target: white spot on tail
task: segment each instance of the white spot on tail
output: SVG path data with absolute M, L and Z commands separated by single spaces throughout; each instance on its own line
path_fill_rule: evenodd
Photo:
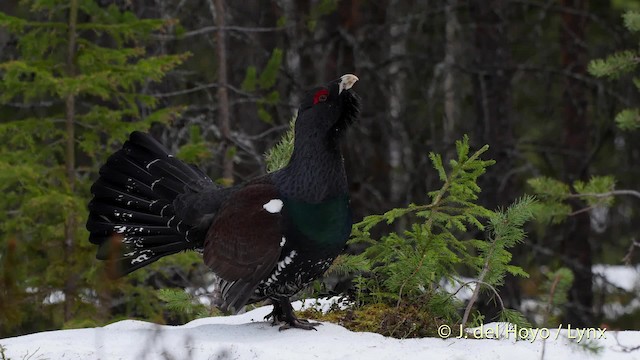
M 163 206 L 162 210 L 161 208 L 160 216 L 164 216 L 163 213 L 165 209 L 170 205 L 168 204 L 164 206 Z
M 278 213 L 282 210 L 283 204 L 282 200 L 278 199 L 272 199 L 267 203 L 263 205 L 264 209 L 271 213 Z
M 135 264 L 143 262 L 149 260 L 150 258 L 148 254 L 142 254 L 140 255 L 134 259 L 131 260 L 131 265 L 135 265 Z
M 152 164 L 153 164 L 158 161 L 160 161 L 160 159 L 156 159 L 152 161 L 146 165 L 146 169 L 148 170 Z
M 286 238 L 283 236 L 279 245 L 281 246 L 279 247 L 283 247 L 284 246 L 286 242 Z

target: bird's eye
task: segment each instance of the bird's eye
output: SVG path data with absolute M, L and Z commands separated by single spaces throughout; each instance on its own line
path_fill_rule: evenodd
M 314 96 L 314 102 L 313 100 L 314 105 L 320 102 L 323 102 L 327 100 L 329 93 L 327 89 L 322 89 L 318 91 L 317 91 Z

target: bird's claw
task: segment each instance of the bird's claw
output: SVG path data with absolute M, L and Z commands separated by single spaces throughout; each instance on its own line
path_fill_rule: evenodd
M 295 319 L 293 320 L 288 322 L 283 325 L 279 328 L 279 331 L 288 330 L 286 329 L 296 328 L 306 330 L 313 330 L 317 331 L 316 326 L 322 325 L 322 323 L 318 322 L 309 322 L 308 320 L 302 319 Z

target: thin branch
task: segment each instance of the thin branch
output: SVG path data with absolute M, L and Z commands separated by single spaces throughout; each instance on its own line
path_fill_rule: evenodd
M 588 206 L 590 207 L 583 208 L 572 212 L 567 215 L 570 216 L 574 216 L 582 213 L 591 211 L 592 210 L 598 206 Z
M 255 98 L 255 95 L 237 88 L 233 86 L 228 84 L 224 85 L 217 83 L 207 83 L 209 84 L 204 84 L 191 88 L 171 92 L 163 93 L 152 94 L 152 96 L 159 98 L 171 97 L 176 96 L 184 95 L 196 92 L 213 88 L 219 88 L 223 86 L 237 94 Z
M 622 261 L 628 266 L 631 265 L 631 261 L 636 247 L 640 248 L 640 242 L 634 239 L 632 243 L 630 245 L 628 249 L 627 254 L 623 257 Z
M 505 309 L 504 303 L 496 288 L 490 284 L 480 280 L 472 280 L 462 284 L 454 293 L 450 294 L 450 297 L 455 295 L 461 290 L 466 287 L 470 284 L 474 283 L 480 285 L 484 285 L 488 287 L 496 296 L 500 304 L 502 310 L 506 310 Z
M 254 33 L 275 32 L 284 31 L 296 25 L 287 25 L 289 26 L 277 27 L 254 27 L 232 26 L 207 26 L 178 35 L 163 35 L 155 34 L 151 37 L 158 40 L 170 40 L 183 39 L 196 36 L 209 34 L 220 30 L 224 31 L 246 33 Z
M 618 334 L 616 331 L 614 334 L 614 339 L 615 339 L 617 344 L 619 347 L 621 352 L 628 353 L 635 351 L 640 350 L 640 345 L 631 347 L 632 346 L 622 345 L 620 342 L 618 338 Z
M 56 100 L 46 101 L 41 101 L 33 103 L 22 103 L 10 102 L 5 104 L 5 105 L 22 109 L 27 109 L 44 107 L 48 107 L 61 103 L 61 101 L 57 99 Z
M 600 198 L 613 196 L 618 195 L 630 195 L 636 197 L 640 199 L 640 191 L 625 189 L 620 190 L 613 190 L 608 192 L 600 193 L 589 193 L 575 194 L 571 194 L 567 197 L 573 198 L 592 197 Z
M 547 303 L 547 306 L 544 318 L 545 324 L 549 318 L 551 314 L 553 303 L 553 297 L 554 299 L 556 289 L 561 277 L 561 273 L 558 273 L 555 278 L 551 286 L 549 294 L 549 299 Z M 541 355 L 541 359 L 544 359 L 545 352 L 546 350 L 546 338 L 543 338 L 543 341 Z
M 273 127 L 261 133 L 254 135 L 245 135 L 241 137 L 250 140 L 255 140 L 260 139 L 274 132 L 279 132 L 288 129 L 289 125 L 287 124 L 283 124 L 285 125 L 281 125 Z
M 474 304 L 477 300 L 479 296 L 480 290 L 480 286 L 476 286 L 469 301 L 467 305 L 462 319 L 461 326 L 464 328 L 467 322 Z M 477 280 L 479 284 L 482 284 L 489 270 L 489 261 L 495 248 L 495 246 L 491 248 L 491 253 L 487 254 L 484 266 Z

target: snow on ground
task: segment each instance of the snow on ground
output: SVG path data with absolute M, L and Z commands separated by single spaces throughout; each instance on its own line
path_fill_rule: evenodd
M 640 290 L 640 267 L 636 266 L 614 265 L 597 264 L 592 267 L 592 270 L 595 276 L 595 284 L 600 287 L 604 287 L 608 285 L 612 285 L 627 291 L 636 291 Z
M 569 335 L 565 329 L 557 336 L 557 329 L 539 330 L 535 339 L 517 340 L 512 333 L 503 333 L 499 340 L 491 339 L 454 338 L 459 335 L 459 329 L 453 329 L 449 339 L 435 338 L 409 339 L 402 340 L 384 337 L 378 334 L 352 332 L 336 324 L 325 323 L 315 331 L 292 329 L 281 332 L 262 319 L 271 311 L 271 306 L 265 306 L 240 315 L 199 319 L 182 326 L 165 326 L 134 320 L 121 321 L 99 328 L 52 331 L 11 338 L 0 339 L 0 345 L 5 348 L 5 357 L 12 360 L 27 359 L 195 359 L 350 359 L 489 359 L 541 359 L 544 346 L 544 360 L 580 358 L 587 359 L 640 359 L 640 350 L 624 352 L 625 346 L 629 349 L 640 345 L 640 331 L 604 331 L 604 338 L 596 331 L 589 333 L 590 341 L 578 339 L 579 334 L 574 331 Z M 490 337 L 499 329 L 504 330 L 503 324 L 491 323 L 476 331 Z M 322 309 L 328 309 L 328 301 L 308 301 L 304 305 L 298 302 L 295 307 L 318 306 Z M 583 345 L 588 343 L 602 349 L 597 355 L 585 351 Z M 541 337 L 549 337 L 544 342 Z
M 595 286 L 602 291 L 616 293 L 620 290 L 628 292 L 631 294 L 636 294 L 640 293 L 640 266 L 608 265 L 594 265 L 593 268 Z M 636 296 L 632 298 L 627 299 L 615 297 L 604 304 L 602 310 L 608 319 L 613 319 L 636 312 L 640 307 L 640 298 Z

